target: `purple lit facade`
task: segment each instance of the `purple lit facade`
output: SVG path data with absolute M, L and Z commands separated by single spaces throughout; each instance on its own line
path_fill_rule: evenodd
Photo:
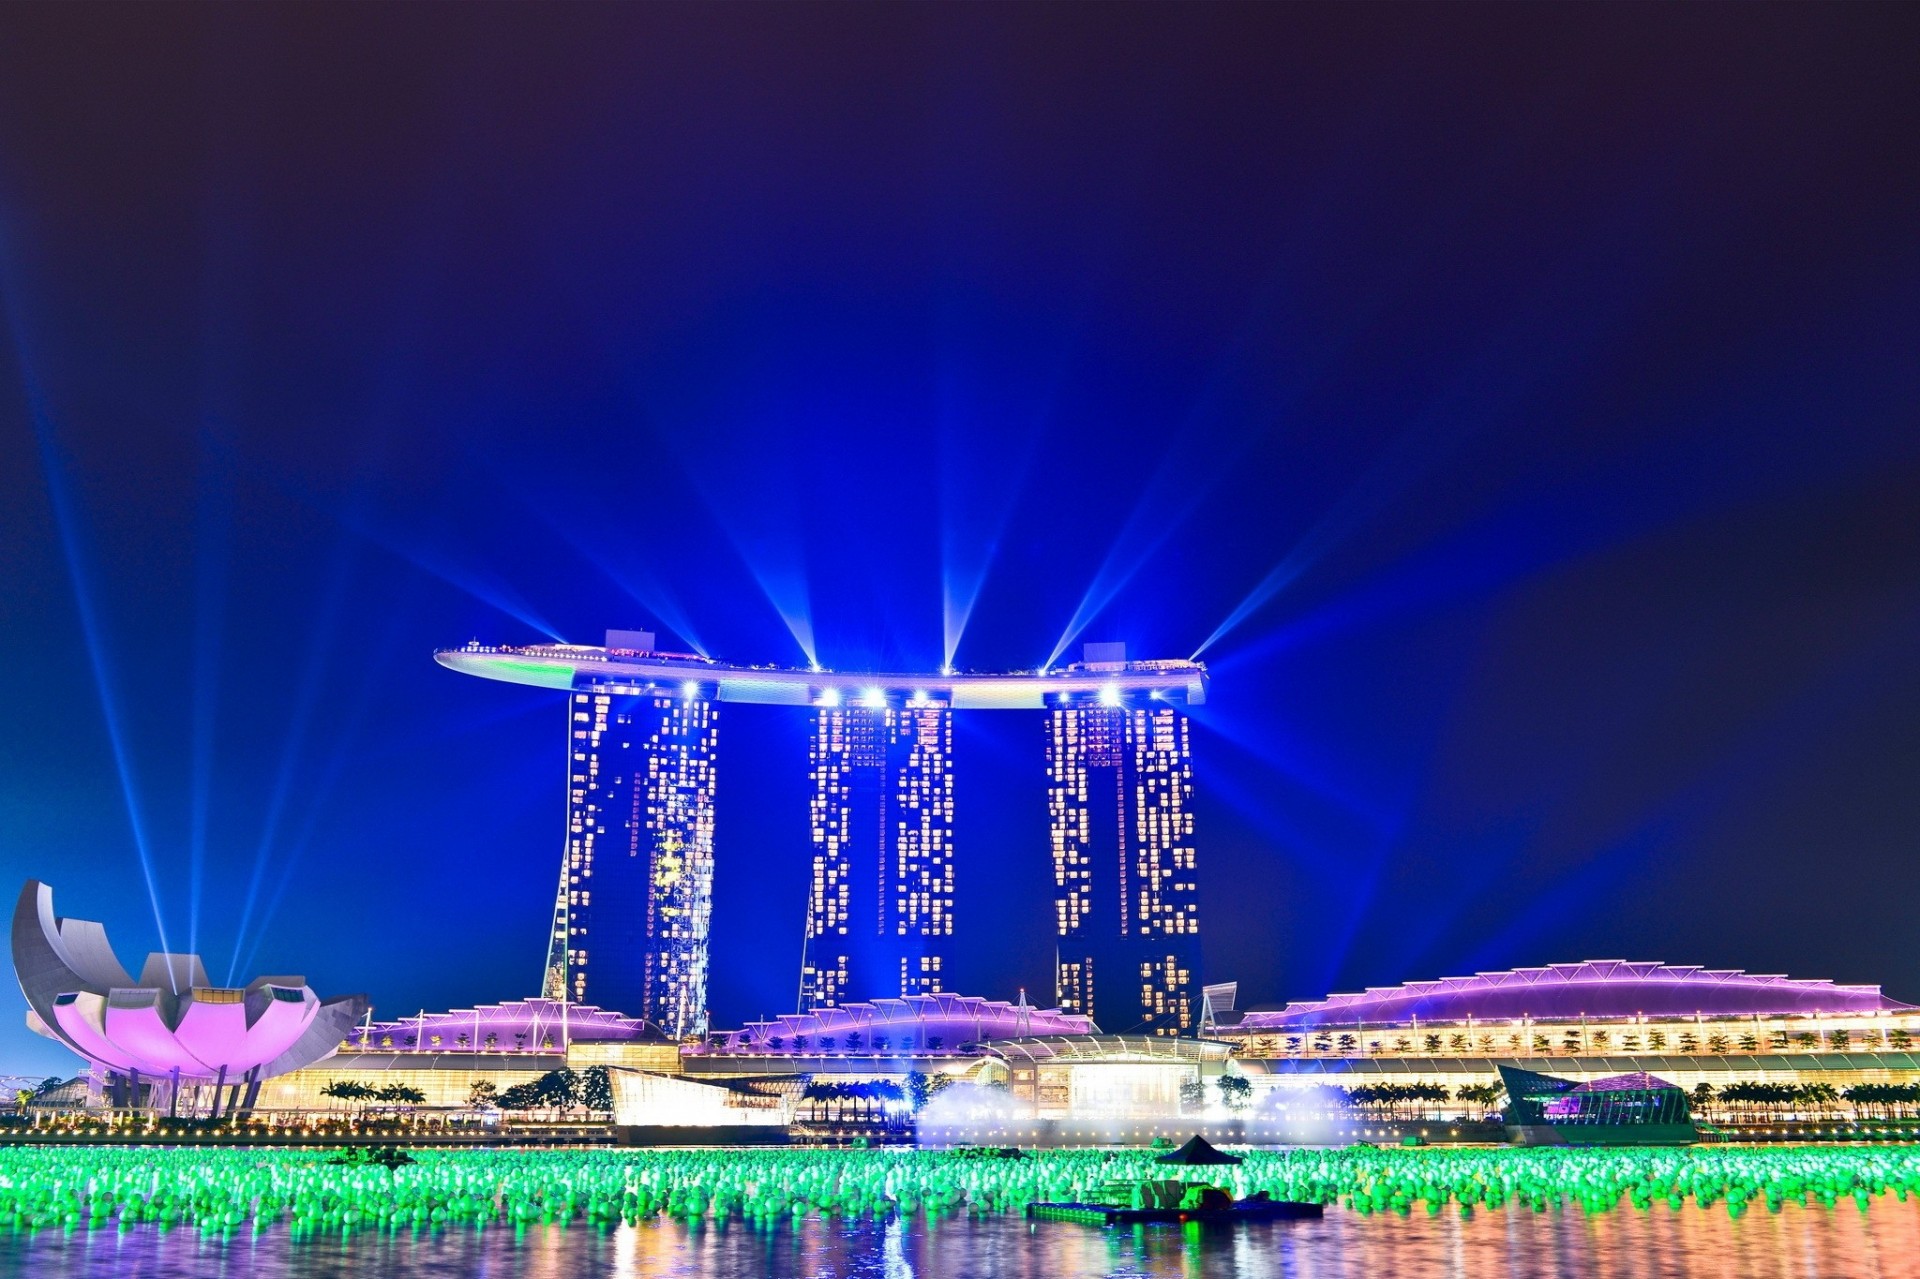
M 1598 960 L 1422 981 L 1293 1003 L 1280 1011 L 1248 1012 L 1235 1029 L 1244 1034 L 1257 1034 L 1348 1027 L 1380 1027 L 1434 1023 L 1602 1019 L 1846 1015 L 1856 1016 L 1909 1011 L 1913 1007 L 1885 996 L 1878 985 L 1842 985 L 1827 981 L 1649 962 Z

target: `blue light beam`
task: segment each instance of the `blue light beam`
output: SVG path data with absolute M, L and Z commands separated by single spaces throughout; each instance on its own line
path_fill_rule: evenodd
M 0 242 L 0 290 L 6 297 L 6 312 L 30 420 L 38 449 L 42 472 L 53 511 L 99 702 L 106 726 L 131 833 L 162 950 L 170 950 L 159 894 L 148 829 L 106 646 L 105 628 L 85 570 L 85 540 L 80 513 L 66 480 L 66 469 L 45 394 L 31 360 L 9 245 Z

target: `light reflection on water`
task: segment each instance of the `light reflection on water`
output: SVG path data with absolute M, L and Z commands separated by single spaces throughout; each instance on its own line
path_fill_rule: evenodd
M 1411 1276 L 1457 1279 L 1667 1279 L 1920 1279 L 1920 1205 L 1882 1197 L 1870 1209 L 1785 1207 L 1778 1213 L 1751 1211 L 1736 1219 L 1721 1208 L 1537 1212 L 1515 1209 L 1460 1215 L 1362 1216 L 1331 1209 L 1324 1220 L 1212 1229 L 1188 1226 L 1104 1230 L 1060 1222 L 1030 1223 L 1014 1218 L 809 1223 L 770 1229 L 656 1221 L 603 1233 L 584 1228 L 452 1230 L 437 1234 L 325 1236 L 294 1242 L 280 1229 L 223 1243 L 186 1229 L 0 1234 L 0 1275 L 55 1279 L 618 1279 L 734 1279 L 1090 1279 L 1095 1276 L 1150 1276 L 1156 1279 L 1394 1279 Z

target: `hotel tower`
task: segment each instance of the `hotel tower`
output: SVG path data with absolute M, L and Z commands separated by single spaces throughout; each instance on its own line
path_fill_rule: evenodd
M 1188 720 L 1178 709 L 1150 696 L 1136 703 L 1116 687 L 1089 698 L 1063 695 L 1047 713 L 1047 777 L 1057 936 L 1056 999 L 1061 1011 L 1092 1015 L 1107 1032 L 1173 1035 L 1192 1031 L 1200 1012 L 1194 983 L 1198 964 L 1197 869 L 1192 806 L 1193 784 Z M 1081 670 L 1126 670 L 1124 646 L 1089 644 Z
M 954 926 L 952 711 L 921 691 L 893 706 L 878 688 L 863 695 L 859 705 L 829 704 L 816 709 L 809 757 L 812 860 L 800 995 L 801 1010 L 878 998 L 943 992 L 950 967 Z
M 572 691 L 569 716 L 567 838 L 547 957 L 543 994 L 645 1017 L 678 1038 L 706 1032 L 718 710 L 697 682 L 647 690 L 612 681 Z M 649 632 L 609 632 L 608 643 L 650 653 L 655 639 Z

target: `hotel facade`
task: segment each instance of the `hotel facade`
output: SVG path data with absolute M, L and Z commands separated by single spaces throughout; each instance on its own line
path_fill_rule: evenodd
M 620 1009 L 684 1038 L 705 1034 L 720 702 L 805 706 L 814 711 L 808 754 L 810 870 L 797 1011 L 951 991 L 958 944 L 953 715 L 960 710 L 1033 710 L 1044 716 L 1049 837 L 1055 886 L 1056 996 L 1061 1008 L 1137 1033 L 1176 1036 L 1197 1024 L 1198 916 L 1191 746 L 1185 707 L 1206 700 L 1206 668 L 1193 661 L 1128 662 L 1123 645 L 1088 644 L 1083 661 L 1041 672 L 892 674 L 728 665 L 690 654 L 660 652 L 650 632 L 609 631 L 604 647 L 554 645 L 442 649 L 435 660 L 459 672 L 568 693 L 567 839 L 542 984 L 543 997 Z

